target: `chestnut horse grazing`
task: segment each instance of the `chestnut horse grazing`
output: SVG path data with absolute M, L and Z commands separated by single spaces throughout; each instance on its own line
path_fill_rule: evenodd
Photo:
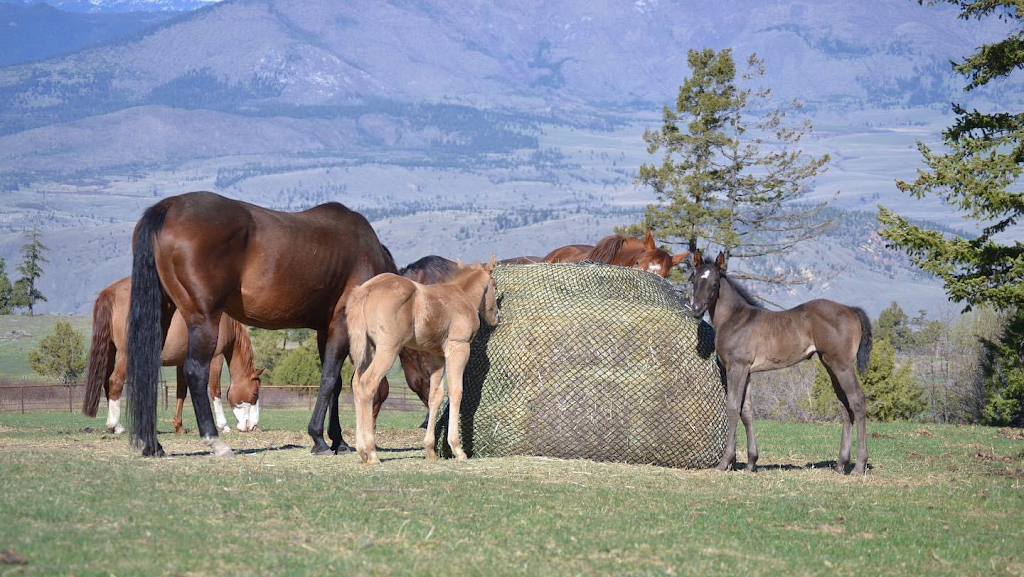
M 95 418 L 98 408 L 100 391 L 105 390 L 108 401 L 106 429 L 119 434 L 124 430 L 120 422 L 120 402 L 125 378 L 126 356 L 124 352 L 131 280 L 126 277 L 115 282 L 100 292 L 94 304 L 92 344 L 90 350 L 86 389 L 82 409 L 84 414 Z M 245 327 L 227 315 L 222 314 L 216 348 L 210 371 L 210 395 L 212 399 L 218 428 L 229 431 L 221 402 L 220 376 L 224 358 L 228 360 L 231 381 L 228 391 L 228 399 L 238 421 L 238 431 L 251 431 L 256 428 L 259 418 L 259 394 L 261 369 L 254 370 L 251 342 Z M 187 328 L 180 314 L 174 313 L 161 354 L 161 365 L 177 367 L 177 405 L 174 420 L 175 432 L 184 432 L 182 425 L 183 402 L 187 393 L 187 384 L 182 370 L 187 348 Z
M 215 353 L 220 319 L 225 312 L 244 324 L 267 329 L 306 328 L 316 329 L 322 365 L 322 378 L 315 408 L 308 427 L 314 454 L 330 454 L 349 447 L 343 441 L 337 415 L 341 363 L 348 353 L 349 340 L 344 307 L 350 290 L 380 273 L 395 271 L 394 264 L 365 217 L 337 203 L 328 203 L 297 213 L 277 212 L 208 192 L 194 192 L 164 199 L 147 209 L 134 230 L 133 263 L 127 348 L 128 352 L 127 378 L 131 440 L 147 456 L 163 456 L 156 429 L 157 385 L 162 345 L 175 309 L 181 314 L 187 327 L 188 341 L 184 372 L 193 401 L 200 435 L 217 456 L 233 456 L 233 452 L 218 436 L 206 392 L 211 360 Z M 323 428 L 328 405 L 331 409 L 330 448 L 323 440 Z
M 749 373 L 786 368 L 808 359 L 817 353 L 831 378 L 834 390 L 843 406 L 840 412 L 843 422 L 841 445 L 835 469 L 842 474 L 851 458 L 851 420 L 857 424 L 858 454 L 853 474 L 865 473 L 868 455 L 866 442 L 865 397 L 856 375 L 866 370 L 872 345 L 870 322 L 864 310 L 823 299 L 813 300 L 784 311 L 769 311 L 761 308 L 745 290 L 726 277 L 725 255 L 720 253 L 714 263 L 704 262 L 699 251 L 695 251 L 693 314 L 698 320 L 708 311 L 716 333 L 715 343 L 718 359 L 727 377 L 727 395 L 728 425 L 726 450 L 717 468 L 726 470 L 735 466 L 737 419 L 741 417 L 747 433 L 748 471 L 755 471 L 758 454 L 755 440 L 749 383 Z
M 578 262 L 588 260 L 643 270 L 667 278 L 672 268 L 684 260 L 689 255 L 688 251 L 673 256 L 657 247 L 651 230 L 649 227 L 645 239 L 641 239 L 619 235 L 612 235 L 604 238 L 596 246 L 584 245 L 569 245 L 556 249 L 544 257 L 543 262 Z
M 480 315 L 491 327 L 499 323 L 495 284 L 490 275 L 497 259 L 493 258 L 487 265 L 463 265 L 442 284 L 424 285 L 394 274 L 379 275 L 352 291 L 347 304 L 346 311 L 355 374 L 353 384 L 356 418 L 356 447 L 364 464 L 377 464 L 374 425 L 371 412 L 371 402 L 380 382 L 404 346 L 432 354 L 432 370 L 430 382 L 428 426 L 424 439 L 427 459 L 435 458 L 434 444 L 436 415 L 442 399 L 441 376 L 447 373 L 449 404 L 448 442 L 459 461 L 467 458 L 460 441 L 459 424 L 463 371 L 469 359 L 471 342 L 480 326 Z

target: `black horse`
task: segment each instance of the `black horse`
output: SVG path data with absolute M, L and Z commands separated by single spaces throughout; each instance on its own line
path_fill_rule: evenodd
M 698 320 L 708 311 L 716 333 L 716 352 L 727 379 L 728 432 L 725 452 L 717 468 L 724 471 L 735 466 L 737 418 L 742 418 L 747 434 L 748 459 L 747 470 L 755 471 L 758 454 L 755 440 L 749 385 L 749 373 L 785 368 L 806 360 L 817 353 L 830 376 L 835 391 L 844 408 L 840 412 L 843 422 L 841 445 L 835 471 L 843 473 L 850 460 L 852 421 L 857 424 L 858 452 L 853 474 L 864 474 L 867 461 L 865 397 L 856 375 L 866 370 L 872 344 L 870 322 L 864 310 L 823 299 L 813 300 L 784 311 L 769 311 L 761 308 L 745 290 L 727 277 L 725 257 L 720 253 L 714 263 L 704 262 L 699 251 L 695 251 L 693 314 Z

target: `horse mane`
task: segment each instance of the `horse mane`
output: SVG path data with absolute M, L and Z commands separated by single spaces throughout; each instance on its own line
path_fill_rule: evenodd
M 232 328 L 234 339 L 234 343 L 232 355 L 238 357 L 249 376 L 255 371 L 253 355 L 253 349 L 248 330 L 244 325 L 236 320 L 229 317 Z
M 726 272 L 719 269 L 719 275 L 727 281 L 732 289 L 748 304 L 756 308 L 765 308 L 759 299 L 752 295 L 747 288 L 743 286 L 728 276 Z M 715 264 L 715 262 L 709 258 L 705 258 L 703 264 L 711 266 Z
M 622 246 L 629 238 L 621 235 L 611 235 L 604 238 L 595 245 L 588 258 L 593 261 L 605 263 L 611 263 L 615 255 L 620 250 Z
M 398 276 L 405 276 L 409 273 L 420 271 L 427 277 L 431 279 L 435 282 L 446 281 L 453 272 L 457 270 L 449 260 L 437 255 L 428 255 L 398 270 Z

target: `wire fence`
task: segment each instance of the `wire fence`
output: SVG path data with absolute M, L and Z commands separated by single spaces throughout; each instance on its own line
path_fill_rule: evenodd
M 0 381 L 0 413 L 65 410 L 72 413 L 80 410 L 85 392 L 85 384 L 64 385 L 26 381 Z M 260 408 L 306 408 L 311 411 L 316 400 L 317 390 L 303 385 L 262 385 L 260 391 Z M 388 398 L 384 405 L 385 410 L 402 411 L 422 411 L 424 407 L 418 396 L 406 387 L 392 384 Z M 161 380 L 160 386 L 162 409 L 167 409 L 174 406 L 177 388 Z M 351 388 L 346 387 L 339 401 L 342 407 L 352 406 Z M 226 386 L 221 395 L 226 398 Z

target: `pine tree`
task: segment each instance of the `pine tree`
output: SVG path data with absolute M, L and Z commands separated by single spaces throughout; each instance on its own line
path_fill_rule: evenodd
M 926 408 L 923 389 L 913 377 L 911 364 L 907 362 L 897 370 L 895 349 L 889 339 L 881 338 L 874 341 L 866 374 L 859 376 L 867 401 L 867 414 L 870 419 L 881 421 L 908 420 L 919 416 Z
M 38 348 L 30 351 L 28 357 L 31 368 L 41 375 L 59 380 L 62 384 L 69 384 L 76 383 L 85 370 L 87 365 L 84 335 L 75 330 L 67 320 L 60 320 L 55 323 L 53 332 L 42 339 L 39 343 Z
M 878 218 L 883 225 L 882 235 L 911 256 L 919 267 L 942 278 L 947 293 L 953 301 L 966 303 L 967 308 L 985 302 L 1004 309 L 1024 306 L 1024 244 L 1019 241 L 1001 242 L 999 235 L 1024 217 L 1024 198 L 1018 183 L 1024 163 L 1024 113 L 1008 111 L 984 113 L 954 105 L 957 120 L 942 133 L 946 151 L 934 151 L 919 140 L 917 145 L 926 166 L 913 182 L 897 181 L 898 189 L 919 198 L 932 194 L 980 224 L 982 234 L 973 239 L 951 236 L 910 223 L 904 218 L 880 206 Z M 940 0 L 960 8 L 960 19 L 985 19 L 993 16 L 1016 25 L 1007 37 L 999 42 L 983 45 L 952 67 L 969 81 L 964 89 L 969 91 L 1005 77 L 1024 66 L 1024 36 L 1020 30 L 1024 19 L 1024 8 L 1018 0 Z
M 49 249 L 39 241 L 40 232 L 36 226 L 29 233 L 30 242 L 22 246 L 23 254 L 23 262 L 16 268 L 23 276 L 15 283 L 12 293 L 12 301 L 14 306 L 20 308 L 27 308 L 29 316 L 33 316 L 35 304 L 40 301 L 46 302 L 47 298 L 36 288 L 36 280 L 43 274 L 41 263 L 50 262 L 42 254 Z
M 648 226 L 653 227 L 661 238 L 686 245 L 691 252 L 698 247 L 698 240 L 714 243 L 731 259 L 750 259 L 780 254 L 825 231 L 829 223 L 820 216 L 824 203 L 799 208 L 792 203 L 805 195 L 807 182 L 823 171 L 830 157 L 810 157 L 797 148 L 802 136 L 812 129 L 809 123 L 787 126 L 784 107 L 770 108 L 771 90 L 753 87 L 764 74 L 763 62 L 754 55 L 749 56 L 746 69 L 737 82 L 737 71 L 730 49 L 689 51 L 688 59 L 692 73 L 680 88 L 675 109 L 664 107 L 661 130 L 644 132 L 649 154 L 663 153 L 661 165 L 642 165 L 634 182 L 652 187 L 659 202 L 648 206 L 644 222 L 621 229 L 630 234 L 639 234 Z M 733 274 L 738 278 L 773 284 L 797 284 L 809 281 L 806 276 L 789 271 L 758 274 L 742 269 Z M 766 108 L 770 110 L 751 121 L 750 112 Z M 799 110 L 799 103 L 793 102 L 788 107 Z
M 1008 320 L 998 340 L 983 339 L 984 353 L 982 364 L 982 372 L 985 383 L 984 404 L 982 414 L 983 422 L 992 425 L 1024 427 L 1024 358 L 1021 353 L 1021 348 L 1024 343 L 1024 309 L 1019 309 Z
M 274 374 L 275 382 L 279 384 L 302 385 L 313 387 L 319 386 L 321 379 L 321 365 L 317 349 L 316 336 L 312 335 L 303 344 L 284 355 L 276 364 Z
M 914 335 L 910 325 L 910 319 L 899 305 L 894 300 L 890 306 L 880 313 L 873 330 L 874 337 L 887 339 L 898 351 L 908 351 L 915 344 Z
M 11 314 L 13 307 L 12 299 L 13 295 L 13 288 L 6 271 L 6 261 L 0 256 L 0 315 L 4 315 Z

